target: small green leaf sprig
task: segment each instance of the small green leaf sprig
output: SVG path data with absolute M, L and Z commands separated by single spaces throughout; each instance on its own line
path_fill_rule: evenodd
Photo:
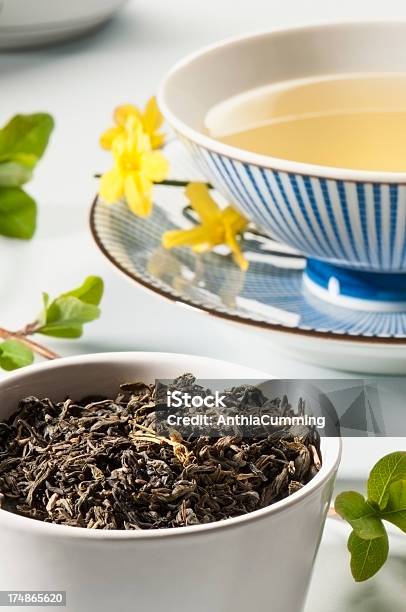
M 11 238 L 26 239 L 31 239 L 36 229 L 37 207 L 35 200 L 21 187 L 31 180 L 35 168 L 45 151 L 54 126 L 54 122 L 51 116 L 45 113 L 38 113 L 29 115 L 15 115 L 0 131 L 0 234 Z
M 406 451 L 398 451 L 390 454 L 382 458 L 373 468 L 370 474 L 367 485 L 367 498 L 355 491 L 342 492 L 336 499 L 335 506 L 336 513 L 351 525 L 352 529 L 348 542 L 348 548 L 351 555 L 351 569 L 354 579 L 358 582 L 364 581 L 375 575 L 386 562 L 389 552 L 389 541 L 387 532 L 383 521 L 388 521 L 406 533 Z
M 98 318 L 100 314 L 99 306 L 103 295 L 104 287 L 102 279 L 96 276 L 88 276 L 80 287 L 62 294 L 52 301 L 47 293 L 43 294 L 43 307 L 39 315 L 34 322 L 25 326 L 22 330 L 15 332 L 0 328 L 0 336 L 3 340 L 0 344 L 0 368 L 9 371 L 29 365 L 34 361 L 35 353 L 47 359 L 56 359 L 59 355 L 33 340 L 32 336 L 39 334 L 59 338 L 79 338 L 82 334 L 84 325 Z

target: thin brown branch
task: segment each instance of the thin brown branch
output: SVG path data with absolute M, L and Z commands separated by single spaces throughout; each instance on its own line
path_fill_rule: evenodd
M 26 335 L 31 326 L 27 326 L 23 331 L 19 332 L 12 332 L 3 328 L 0 328 L 0 338 L 6 339 L 12 339 L 17 340 L 37 354 L 49 360 L 57 359 L 61 356 L 44 346 L 28 338 Z

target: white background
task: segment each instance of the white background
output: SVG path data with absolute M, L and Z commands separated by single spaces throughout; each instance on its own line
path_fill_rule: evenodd
M 48 49 L 0 54 L 0 121 L 4 122 L 16 112 L 48 111 L 54 115 L 57 125 L 49 150 L 28 190 L 37 198 L 40 208 L 38 230 L 32 242 L 23 243 L 0 238 L 0 325 L 14 329 L 33 319 L 40 307 L 41 291 L 55 294 L 78 285 L 87 274 L 101 274 L 107 285 L 102 318 L 89 326 L 81 341 L 52 343 L 55 349 L 64 354 L 84 353 L 112 350 L 159 350 L 202 354 L 239 362 L 287 378 L 303 377 L 348 376 L 295 361 L 276 352 L 268 335 L 252 337 L 247 330 L 237 329 L 212 317 L 188 310 L 145 292 L 118 275 L 103 258 L 93 243 L 88 230 L 89 208 L 98 185 L 91 175 L 108 167 L 110 157 L 98 148 L 98 134 L 110 124 L 112 109 L 119 103 L 129 101 L 141 104 L 156 91 L 158 83 L 170 66 L 178 59 L 202 45 L 234 34 L 277 26 L 342 19 L 406 18 L 406 3 L 394 1 L 322 0 L 133 0 L 107 28 L 87 38 Z M 368 445 L 368 465 L 383 452 L 383 443 L 376 440 Z M 350 444 L 344 464 L 345 475 L 349 475 L 351 461 L 353 475 L 367 469 L 361 462 L 355 471 Z

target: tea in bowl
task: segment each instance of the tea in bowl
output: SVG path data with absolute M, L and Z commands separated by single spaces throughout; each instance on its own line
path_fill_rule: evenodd
M 347 23 L 280 30 L 229 40 L 202 50 L 178 63 L 163 81 L 159 96 L 160 106 L 166 118 L 189 149 L 204 175 L 238 209 L 271 236 L 302 252 L 308 258 L 304 279 L 306 287 L 318 296 L 340 305 L 387 312 L 406 310 L 406 99 L 406 23 Z
M 148 463 L 145 448 L 139 457 L 135 451 L 142 438 L 124 437 L 130 416 L 117 411 L 122 400 L 110 402 L 101 398 L 115 398 L 122 383 L 133 383 L 132 390 L 144 396 L 143 386 L 135 381 L 152 384 L 155 378 L 170 378 L 191 370 L 201 378 L 264 379 L 263 373 L 225 362 L 201 357 L 160 353 L 112 353 L 61 359 L 13 373 L 0 382 L 0 457 L 3 465 L 7 451 L 8 473 L 0 473 L 0 484 L 8 499 L 0 509 L 0 591 L 66 591 L 67 610 L 74 612 L 109 612 L 113 609 L 125 612 L 132 609 L 212 612 L 262 610 L 298 612 L 303 606 L 331 498 L 341 450 L 340 439 L 322 437 L 320 445 L 321 464 L 308 482 L 288 496 L 258 510 L 213 522 L 156 528 L 150 525 L 135 525 L 140 507 L 150 491 L 149 486 L 156 488 L 156 499 L 148 514 L 157 521 L 165 498 L 169 512 L 177 517 L 176 506 L 183 507 L 179 492 L 168 501 L 168 467 L 163 460 L 169 455 L 166 445 L 156 443 L 154 453 L 164 452 L 161 457 Z M 221 493 L 223 469 L 220 462 L 212 472 L 218 479 L 218 496 L 207 497 L 207 505 L 214 508 L 221 500 L 224 508 L 232 501 Z M 104 518 L 114 505 L 117 516 L 127 516 L 125 525 L 103 524 Z M 8 507 L 21 495 L 27 498 L 15 513 Z M 14 482 L 16 471 L 31 482 L 30 487 Z M 26 411 L 25 418 L 12 417 L 23 398 L 29 398 L 18 408 Z M 130 499 L 126 492 L 129 485 L 139 489 L 140 495 Z M 84 520 L 83 526 L 73 526 L 73 519 L 80 514 Z M 26 447 L 16 469 L 16 458 L 21 444 Z M 51 444 L 52 451 L 45 470 L 42 465 Z M 211 470 L 202 467 L 203 485 Z M 73 498 L 72 487 L 81 494 L 81 499 Z M 82 419 L 79 398 L 85 398 Z M 100 495 L 108 490 L 111 494 L 102 501 Z M 168 523 L 166 514 L 161 516 L 164 526 Z M 19 442 L 13 444 L 12 438 L 16 432 Z M 35 509 L 37 520 L 28 517 Z M 15 497 L 8 495 L 16 485 Z M 81 428 L 73 426 L 79 417 Z M 112 409 L 110 416 L 106 412 L 108 404 Z

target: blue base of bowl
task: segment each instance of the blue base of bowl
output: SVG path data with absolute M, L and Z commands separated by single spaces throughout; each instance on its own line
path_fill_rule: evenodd
M 382 273 L 368 272 L 339 267 L 328 263 L 313 259 L 308 259 L 304 275 L 304 282 L 309 291 L 320 298 L 341 306 L 369 311 L 378 311 L 387 312 L 406 311 L 406 273 Z

